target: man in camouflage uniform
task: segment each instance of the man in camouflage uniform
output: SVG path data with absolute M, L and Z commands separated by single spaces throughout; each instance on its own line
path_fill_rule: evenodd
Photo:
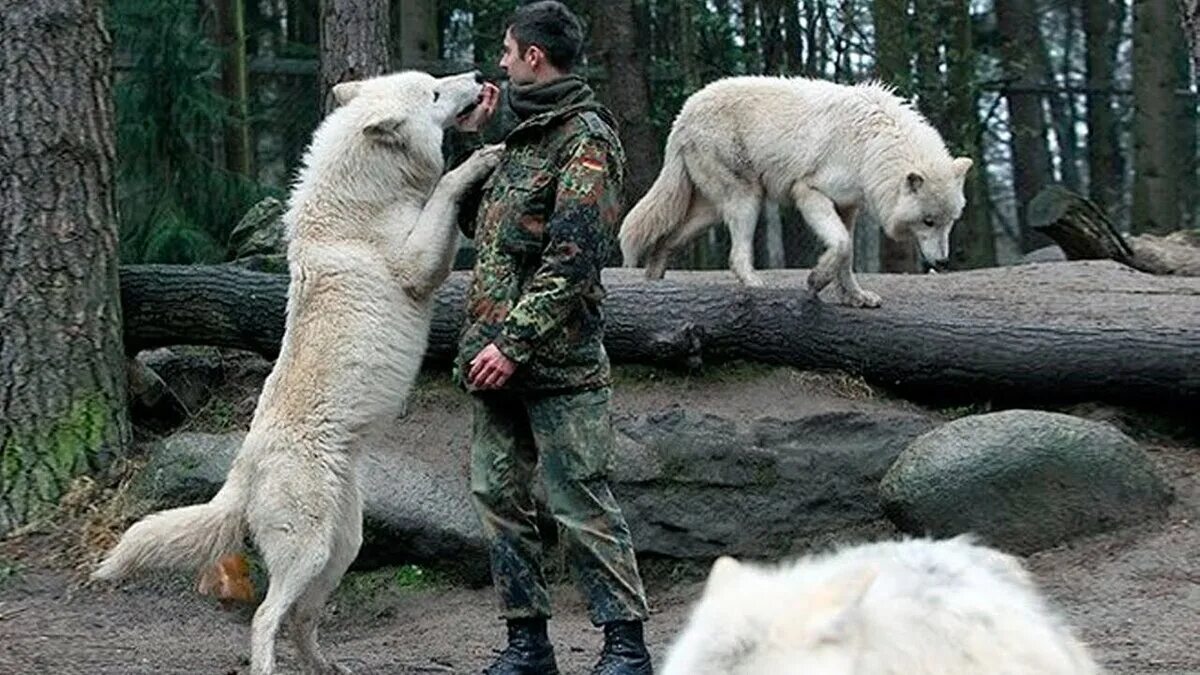
M 541 675 L 558 673 L 546 626 L 550 606 L 531 484 L 539 461 L 549 508 L 563 535 L 573 570 L 589 604 L 591 619 L 605 630 L 605 647 L 592 673 L 599 675 L 650 674 L 652 669 L 641 631 L 647 605 L 627 525 L 607 483 L 615 436 L 609 418 L 610 374 L 603 339 L 601 270 L 620 222 L 624 157 L 611 113 L 595 101 L 586 82 L 570 73 L 583 42 L 579 20 L 559 2 L 538 2 L 520 7 L 509 23 L 501 65 L 510 75 L 508 102 L 521 122 L 505 137 L 506 149 L 500 165 L 482 187 L 477 215 L 462 228 L 474 240 L 477 256 L 454 378 L 472 394 L 474 413 L 471 471 L 472 492 L 491 550 L 492 573 L 508 628 L 508 647 L 485 672 L 491 675 Z M 496 87 L 487 87 L 482 103 L 461 126 L 477 130 L 492 117 L 500 97 Z

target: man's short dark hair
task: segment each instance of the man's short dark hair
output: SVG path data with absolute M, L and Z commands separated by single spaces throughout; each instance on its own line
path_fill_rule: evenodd
M 545 53 L 550 64 L 562 71 L 571 71 L 579 59 L 583 41 L 583 30 L 580 20 L 570 9 L 556 0 L 541 0 L 526 4 L 516 9 L 508 23 L 508 27 L 522 54 L 528 47 L 536 45 Z

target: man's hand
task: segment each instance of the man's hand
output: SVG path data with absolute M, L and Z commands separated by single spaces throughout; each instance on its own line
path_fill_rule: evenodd
M 500 94 L 499 88 L 491 82 L 484 82 L 479 104 L 468 114 L 457 118 L 456 125 L 459 130 L 470 132 L 476 132 L 482 129 L 491 119 L 494 115 L 498 106 Z
M 478 389 L 496 389 L 503 386 L 516 370 L 517 364 L 504 355 L 494 344 L 489 344 L 474 357 L 470 362 L 471 367 L 468 376 L 468 380 L 472 386 Z

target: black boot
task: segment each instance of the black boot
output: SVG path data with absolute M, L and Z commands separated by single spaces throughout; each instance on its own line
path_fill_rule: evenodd
M 644 642 L 643 633 L 643 625 L 641 621 L 619 621 L 604 624 L 605 644 L 599 660 L 592 671 L 592 675 L 652 675 L 653 671 L 651 659 Z
M 484 675 L 559 675 L 552 644 L 547 636 L 546 619 L 515 619 L 507 621 L 508 645 L 493 664 L 484 671 Z

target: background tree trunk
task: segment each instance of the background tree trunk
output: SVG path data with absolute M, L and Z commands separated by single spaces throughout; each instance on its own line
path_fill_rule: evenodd
M 1021 251 L 1026 252 L 1050 243 L 1049 239 L 1030 228 L 1026 216 L 1027 203 L 1049 182 L 1052 174 L 1047 142 L 1047 131 L 1041 94 L 1036 91 L 1045 84 L 1044 73 L 1038 72 L 1036 52 L 1041 39 L 1033 0 L 995 0 L 997 24 L 1001 35 L 1005 75 L 1008 82 L 1007 98 L 1017 218 Z
M 860 275 L 864 287 L 882 292 L 885 306 L 877 310 L 850 309 L 805 298 L 807 272 L 762 270 L 768 289 L 748 289 L 738 286 L 728 272 L 672 272 L 666 281 L 646 283 L 638 270 L 606 269 L 604 274 L 609 293 L 605 344 L 613 361 L 688 366 L 744 359 L 807 368 L 838 368 L 923 396 L 973 401 L 989 398 L 1154 401 L 1156 405 L 1200 405 L 1200 279 L 1133 274 L 1116 262 L 1100 261 L 1000 268 L 939 275 Z M 122 269 L 122 293 L 126 308 L 126 347 L 130 351 L 184 342 L 250 348 L 273 355 L 282 334 L 288 277 L 247 271 L 233 266 L 127 266 Z M 447 362 L 456 350 L 469 273 L 457 273 L 439 290 L 427 357 L 434 362 Z
M 1114 85 L 1113 78 L 1120 36 L 1119 26 L 1115 25 L 1112 0 L 1096 0 L 1082 2 L 1086 52 L 1087 116 L 1087 156 L 1089 195 L 1111 218 L 1115 217 L 1123 189 L 1123 165 L 1121 161 L 1119 136 L 1111 91 Z
M 961 219 L 951 232 L 951 258 L 954 269 L 969 269 L 994 266 L 997 262 L 994 230 L 990 216 L 990 202 L 985 179 L 987 171 L 981 147 L 982 139 L 978 108 L 979 93 L 976 75 L 976 52 L 973 46 L 970 0 L 954 0 L 947 4 L 945 53 L 947 90 L 946 103 L 946 141 L 953 155 L 973 158 L 974 163 L 964 182 L 964 193 L 967 203 Z
M 393 46 L 393 61 L 400 68 L 418 68 L 440 58 L 440 45 L 438 23 L 438 4 L 436 0 L 392 0 L 391 6 Z
M 0 24 L 0 112 L 0 212 L 0 356 L 0 534 L 43 513 L 58 500 L 74 476 L 102 466 L 122 454 L 130 441 L 117 274 L 117 233 L 113 190 L 114 136 L 111 47 L 101 0 L 31 0 L 6 5 Z
M 607 77 L 599 96 L 618 118 L 619 131 L 627 157 L 627 178 L 625 184 L 625 202 L 630 207 L 646 192 L 657 176 L 662 160 L 662 149 L 652 124 L 647 62 L 644 50 L 645 41 L 639 38 L 635 0 L 621 0 L 620 2 L 591 4 L 591 55 L 606 69 Z
M 331 91 L 335 84 L 381 75 L 389 70 L 389 6 L 387 0 L 320 0 L 320 95 L 323 102 L 323 113 L 328 114 L 335 106 Z
M 229 110 L 224 133 L 225 164 L 228 171 L 248 177 L 252 175 L 252 154 L 248 113 L 247 63 L 244 0 L 216 0 L 217 45 L 222 49 L 221 84 L 221 94 L 229 103 Z
M 1131 228 L 1134 233 L 1165 233 L 1178 228 L 1180 208 L 1179 163 L 1175 154 L 1178 137 L 1176 130 L 1178 110 L 1175 96 L 1181 84 L 1176 65 L 1176 42 L 1182 39 L 1182 32 L 1172 4 L 1164 0 L 1138 0 L 1134 5 L 1133 71 L 1134 107 L 1133 136 L 1134 174 Z
M 872 0 L 872 11 L 875 32 L 876 60 L 878 75 L 881 80 L 895 87 L 902 96 L 911 97 L 914 92 L 913 72 L 909 60 L 912 43 L 906 30 L 910 24 L 907 16 L 908 0 Z M 895 241 L 880 233 L 880 269 L 884 272 L 904 273 L 917 271 L 917 256 L 915 246 L 910 242 L 899 242 Z

